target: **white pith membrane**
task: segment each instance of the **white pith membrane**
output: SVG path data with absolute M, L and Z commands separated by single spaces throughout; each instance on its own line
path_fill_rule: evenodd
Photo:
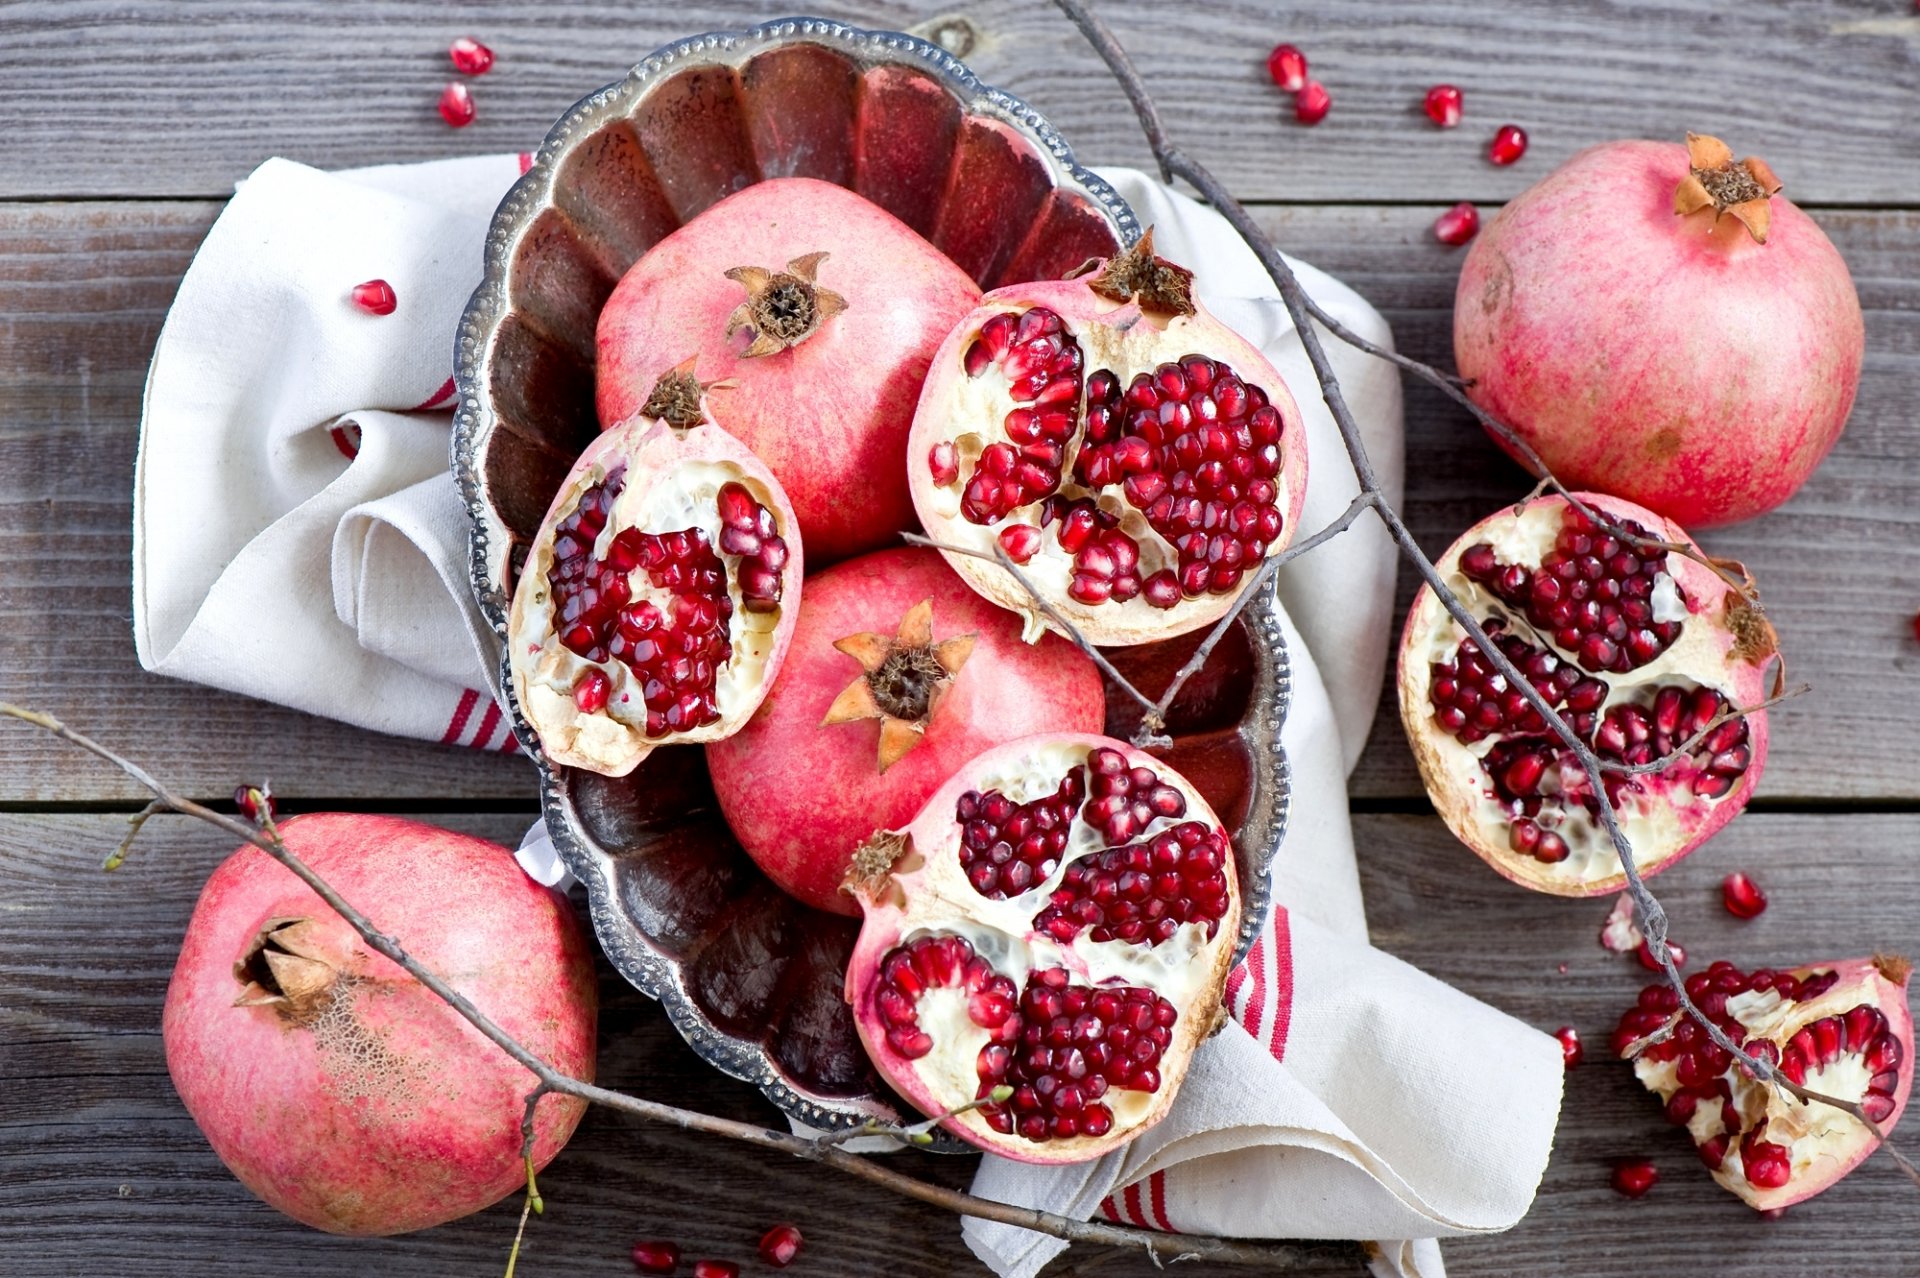
M 1878 1144 L 1870 1129 L 1850 1113 L 1819 1102 L 1806 1103 L 1731 1066 L 1717 1077 L 1726 1084 L 1741 1126 L 1729 1132 L 1719 1099 L 1700 1101 L 1685 1126 L 1696 1147 L 1723 1136 L 1726 1150 L 1719 1166 L 1709 1168 L 1716 1182 L 1759 1210 L 1799 1200 L 1832 1184 Z M 1836 971 L 1840 977 L 1830 989 L 1806 1001 L 1787 1001 L 1776 990 L 1744 991 L 1726 999 L 1726 1011 L 1744 1027 L 1746 1040 L 1771 1042 L 1779 1060 L 1796 1033 L 1827 1018 L 1844 1017 L 1863 1005 L 1877 1007 L 1900 1046 L 1902 1077 L 1892 1113 L 1877 1125 L 1888 1135 L 1905 1108 L 1913 1043 L 1904 990 L 1904 963 L 1899 983 L 1888 980 L 1875 959 L 1795 968 L 1788 974 L 1798 979 Z M 1873 1075 L 1854 1043 L 1833 1061 L 1807 1070 L 1800 1084 L 1809 1091 L 1849 1103 L 1862 1103 Z M 1621 1054 L 1634 1059 L 1635 1076 L 1665 1103 L 1687 1088 L 1679 1076 L 1679 1060 L 1650 1060 L 1645 1051 L 1669 1037 L 1665 1029 L 1631 1041 Z M 1765 1122 L 1756 1139 L 1786 1148 L 1792 1175 L 1783 1186 L 1768 1188 L 1749 1182 L 1742 1151 L 1742 1137 Z M 1685 1015 L 1675 1011 L 1667 1022 L 1667 1030 L 1677 1026 Z
M 615 431 L 646 430 L 633 447 L 611 447 L 571 474 L 528 556 L 516 586 L 509 640 L 516 687 L 522 710 L 554 760 L 617 776 L 630 772 L 655 745 L 711 741 L 729 735 L 759 706 L 781 622 L 790 609 L 797 541 L 767 472 L 717 457 L 680 458 L 699 433 L 718 430 L 704 424 L 679 433 L 666 424 L 635 421 Z M 555 628 L 554 596 L 550 587 L 556 526 L 575 513 L 585 492 L 623 472 L 623 484 L 591 549 L 596 562 L 607 556 L 615 538 L 629 527 L 647 535 L 699 530 L 726 570 L 726 585 L 734 609 L 726 624 L 732 655 L 715 668 L 714 694 L 720 718 L 697 728 L 648 736 L 641 679 L 621 660 L 592 661 L 564 646 Z M 772 517 L 791 554 L 781 605 L 756 613 L 743 607 L 738 571 L 743 557 L 720 551 L 719 490 L 728 483 L 739 483 Z M 630 606 L 645 599 L 671 619 L 672 592 L 654 585 L 647 567 L 627 572 Z M 583 714 L 573 692 L 582 675 L 597 669 L 611 684 L 604 709 Z
M 1577 799 L 1543 804 L 1539 824 L 1564 838 L 1570 849 L 1566 859 L 1549 864 L 1510 847 L 1509 832 L 1517 808 L 1503 803 L 1482 760 L 1508 737 L 1497 731 L 1469 745 L 1435 721 L 1431 692 L 1434 664 L 1452 662 L 1467 636 L 1430 589 L 1419 594 L 1412 643 L 1403 653 L 1399 678 L 1402 709 L 1430 795 L 1458 837 L 1479 849 L 1493 849 L 1502 871 L 1544 890 L 1582 894 L 1615 889 L 1624 880 L 1616 850 L 1601 821 Z M 1536 566 L 1554 547 L 1569 506 L 1546 500 L 1478 525 L 1435 564 L 1447 586 L 1484 627 L 1496 620 L 1509 633 L 1608 684 L 1607 697 L 1594 715 L 1596 724 L 1616 705 L 1650 707 L 1658 688 L 1714 689 L 1732 706 L 1739 704 L 1734 648 L 1704 611 L 1719 600 L 1686 599 L 1670 572 L 1658 572 L 1652 598 L 1655 621 L 1683 620 L 1680 637 L 1655 659 L 1630 672 L 1589 672 L 1549 634 L 1533 626 L 1524 612 L 1466 575 L 1459 564 L 1462 550 L 1483 540 L 1492 546 L 1500 563 Z M 1720 805 L 1742 805 L 1757 771 L 1751 766 L 1725 794 L 1711 799 L 1686 789 L 1702 769 L 1691 756 L 1679 758 L 1660 773 L 1634 777 L 1641 790 L 1623 790 L 1615 811 L 1644 874 L 1681 852 L 1701 822 L 1697 815 L 1687 819 L 1662 796 L 1675 792 L 1695 814 Z M 1569 755 L 1543 777 L 1540 789 L 1549 796 L 1591 789 L 1583 769 Z M 1557 807 L 1561 814 L 1556 825 L 1548 820 Z M 1599 512 L 1621 520 L 1601 505 Z
M 1033 924 L 1076 861 L 1114 847 L 1143 843 L 1183 823 L 1198 822 L 1219 831 L 1221 824 L 1192 786 L 1166 765 L 1116 742 L 1073 738 L 1032 740 L 990 752 L 991 766 L 978 770 L 972 765 L 931 800 L 909 829 L 910 844 L 889 882 L 867 907 L 869 929 L 884 914 L 886 922 L 864 990 L 851 991 L 862 1036 L 876 1062 L 901 1085 L 907 1074 L 918 1084 L 901 1090 L 935 1116 L 974 1102 L 982 1084 L 977 1061 L 994 1036 L 971 1018 L 965 985 L 930 987 L 915 1003 L 918 1025 L 935 1040 L 931 1052 L 916 1058 L 904 1056 L 871 1028 L 866 1013 L 881 982 L 880 959 L 926 937 L 961 937 L 999 974 L 1014 982 L 1016 1019 L 1030 975 L 1038 969 L 1065 968 L 1074 986 L 1146 988 L 1172 1004 L 1177 1013 L 1170 1042 L 1159 1058 L 1160 1087 L 1154 1092 L 1115 1086 L 1098 1099 L 1113 1112 L 1112 1130 L 1097 1138 L 1080 1135 L 1034 1140 L 993 1130 L 977 1110 L 953 1116 L 945 1124 L 995 1152 L 1038 1161 L 1072 1161 L 1092 1157 L 1132 1137 L 1164 1113 L 1194 1045 L 1213 1031 L 1239 922 L 1239 888 L 1230 849 L 1223 868 L 1228 886 L 1226 910 L 1210 940 L 1205 923 L 1185 922 L 1163 943 L 1091 940 L 1084 928 L 1068 944 L 1036 931 Z M 997 791 L 1019 805 L 1056 794 L 1068 773 L 1102 746 L 1124 750 L 1131 766 L 1148 765 L 1187 799 L 1181 816 L 1158 816 L 1120 843 L 1112 842 L 1080 814 L 1087 798 L 1076 803 L 1066 845 L 1054 870 L 1024 892 L 997 901 L 976 891 L 960 866 L 961 825 L 953 815 L 960 791 Z
M 962 512 L 963 491 L 989 445 L 1012 441 L 1003 424 L 1009 412 L 1024 406 L 1011 396 L 1012 380 L 1000 361 L 991 361 L 979 375 L 968 375 L 963 366 L 952 380 L 947 409 L 948 428 L 969 422 L 973 427 L 957 434 L 941 433 L 954 447 L 958 474 L 950 483 L 928 482 L 922 518 L 944 541 L 993 557 L 1001 530 L 1018 523 L 1040 528 L 1040 548 L 1021 569 L 1055 608 L 1096 642 L 1119 645 L 1163 639 L 1199 628 L 1220 617 L 1239 590 L 1183 596 L 1172 608 L 1156 608 L 1140 596 L 1088 605 L 1069 595 L 1075 558 L 1058 543 L 1059 521 L 1040 527 L 1046 497 L 1018 507 L 990 524 L 976 523 Z M 1162 570 L 1179 571 L 1179 553 L 1125 496 L 1120 481 L 1092 490 L 1075 480 L 1075 464 L 1085 442 L 1086 380 L 1104 368 L 1117 378 L 1122 396 L 1135 377 L 1195 354 L 1228 368 L 1243 382 L 1258 385 L 1273 400 L 1285 402 L 1290 393 L 1262 375 L 1270 370 L 1254 351 L 1214 354 L 1220 339 L 1195 332 L 1195 316 L 1142 317 L 1137 303 L 1121 303 L 1094 296 L 1101 320 L 1079 324 L 1061 317 L 1064 328 L 1083 353 L 1082 384 L 1072 406 L 1075 423 L 1052 495 L 1067 500 L 1090 498 L 1138 548 L 1138 575 L 1142 582 Z M 1049 622 L 1022 588 L 997 567 L 980 560 L 950 557 L 956 569 L 978 590 L 1022 616 L 1026 641 L 1036 642 Z M 1287 472 L 1287 454 L 1304 445 L 1282 412 L 1282 465 L 1272 480 L 1284 526 L 1263 554 L 1269 557 L 1284 550 L 1295 532 L 1290 516 L 1295 503 Z M 1016 304 L 987 302 L 952 352 L 961 361 L 987 321 L 1000 314 L 1019 316 L 1032 309 L 1055 309 L 1045 302 Z M 927 449 L 916 449 L 908 463 L 923 473 L 928 469 Z M 1240 581 L 1259 569 L 1255 560 Z

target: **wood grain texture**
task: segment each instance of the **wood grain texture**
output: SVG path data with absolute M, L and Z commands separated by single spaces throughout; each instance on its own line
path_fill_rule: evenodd
M 1134 52 L 1176 135 L 1246 198 L 1322 201 L 1507 199 L 1577 148 L 1607 138 L 1711 132 L 1767 157 L 1797 200 L 1855 204 L 1920 203 L 1920 136 L 1909 126 L 1920 79 L 1920 17 L 1896 0 L 1794 0 L 1733 6 L 1713 0 L 1547 0 L 1475 5 L 1362 0 L 1284 7 L 1248 0 L 1168 7 L 1153 0 L 1102 0 L 1101 10 Z M 131 5 L 103 0 L 27 0 L 0 7 L 0 117 L 9 127 L 0 196 L 220 195 L 257 162 L 277 153 L 331 168 L 534 147 L 563 109 L 670 39 L 739 26 L 797 7 L 694 2 L 640 7 L 617 0 L 455 2 L 427 9 L 393 0 L 199 0 L 189 5 Z M 1146 164 L 1147 153 L 1106 72 L 1051 5 L 1024 0 L 816 0 L 799 8 L 871 28 L 904 28 L 958 12 L 974 27 L 966 59 L 985 80 L 1029 99 L 1093 162 Z M 1282 38 L 1301 45 L 1334 98 L 1333 114 L 1315 129 L 1301 128 L 1263 71 L 1264 52 Z M 489 42 L 500 59 L 474 86 L 478 119 L 455 135 L 434 114 L 450 37 L 469 32 Z M 1466 121 L 1441 134 L 1418 111 L 1425 88 L 1446 80 L 1465 89 Z M 1531 153 L 1510 171 L 1484 161 L 1485 141 L 1508 120 L 1531 132 Z
M 224 838 L 180 817 L 156 818 L 122 871 L 103 877 L 94 867 L 121 830 L 113 818 L 41 815 L 0 817 L 0 1089 L 0 1264 L 16 1278 L 154 1271 L 245 1278 L 294 1261 L 307 1278 L 496 1273 L 514 1228 L 510 1205 L 409 1238 L 351 1241 L 310 1232 L 259 1204 L 225 1173 L 179 1105 L 166 1076 L 157 1023 L 175 948 L 202 881 L 228 850 Z M 1521 892 L 1463 853 L 1433 818 L 1365 816 L 1355 826 L 1375 943 L 1544 1030 L 1571 1022 L 1589 1042 L 1590 1060 L 1571 1075 L 1557 1145 L 1533 1213 L 1508 1235 L 1447 1243 L 1448 1272 L 1462 1278 L 1576 1273 L 1582 1278 L 1626 1278 L 1643 1273 L 1649 1222 L 1658 1219 L 1659 1253 L 1674 1270 L 1734 1278 L 1843 1273 L 1852 1278 L 1907 1278 L 1912 1256 L 1888 1232 L 1912 1217 L 1912 1187 L 1881 1157 L 1823 1197 L 1764 1223 L 1710 1181 L 1624 1065 L 1604 1059 L 1606 1035 L 1647 974 L 1594 944 L 1606 902 L 1571 902 Z M 950 1217 L 780 1156 L 595 1111 L 541 1181 L 549 1210 L 533 1226 L 523 1274 L 631 1274 L 625 1251 L 640 1236 L 676 1238 L 688 1254 L 750 1259 L 757 1235 L 777 1218 L 794 1219 L 808 1236 L 804 1273 L 934 1275 L 979 1272 Z M 1752 816 L 1659 880 L 1679 937 L 1701 965 L 1713 958 L 1788 964 L 1878 950 L 1920 950 L 1910 902 L 1920 893 L 1920 816 Z M 606 1084 L 746 1121 L 779 1121 L 758 1093 L 713 1071 L 687 1050 L 662 1014 L 603 966 L 600 1077 Z M 1753 923 L 1736 922 L 1717 904 L 1718 877 L 1738 866 L 1772 894 L 1773 908 Z M 1664 1178 L 1648 1202 L 1628 1203 L 1606 1187 L 1612 1158 L 1653 1156 Z M 1046 1273 L 1141 1278 L 1155 1272 L 1145 1258 L 1078 1249 Z M 970 1179 L 973 1159 L 902 1155 L 914 1172 L 957 1187 Z M 426 818 L 499 840 L 517 836 L 518 819 L 440 814 Z M 1331 1260 L 1311 1275 L 1353 1275 L 1352 1263 Z M 1810 864 L 1808 846 L 1837 850 Z

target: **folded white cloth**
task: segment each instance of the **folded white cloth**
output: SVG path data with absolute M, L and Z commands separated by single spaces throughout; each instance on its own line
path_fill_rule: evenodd
M 487 218 L 527 157 L 504 156 L 327 174 L 275 159 L 248 177 L 196 256 L 162 332 L 149 380 L 135 488 L 135 632 L 145 667 L 399 734 L 500 749 L 514 748 L 490 690 L 499 654 L 467 590 L 465 517 L 446 466 L 453 330 L 479 271 Z M 1344 785 L 1370 725 L 1392 632 L 1393 549 L 1376 521 L 1369 520 L 1280 572 L 1295 691 L 1284 737 L 1294 773 L 1291 825 L 1275 869 L 1275 917 L 1228 985 L 1233 1023 L 1202 1047 L 1170 1117 L 1127 1149 L 1092 1164 L 1044 1169 L 987 1157 L 975 1189 L 1008 1201 L 1159 1227 L 1247 1237 L 1370 1239 L 1377 1273 L 1435 1278 L 1442 1273 L 1436 1237 L 1506 1229 L 1526 1212 L 1549 1153 L 1561 1088 L 1559 1044 L 1368 946 Z M 1168 254 L 1193 266 L 1208 306 L 1267 351 L 1296 393 L 1308 425 L 1312 464 L 1303 535 L 1337 516 L 1357 488 L 1296 337 L 1259 262 L 1218 215 L 1134 171 L 1104 170 Z M 1378 470 L 1397 500 L 1402 475 L 1400 382 L 1390 367 L 1335 343 L 1329 348 Z M 1027 1278 L 1064 1245 L 1027 1231 L 967 1221 L 966 1241 L 1000 1274 Z M 1381 317 L 1339 282 L 1296 262 L 1306 289 L 1354 329 L 1390 342 Z M 373 318 L 347 300 L 352 285 L 377 276 L 394 285 L 399 310 Z M 552 882 L 560 870 L 538 828 L 521 852 L 530 873 Z

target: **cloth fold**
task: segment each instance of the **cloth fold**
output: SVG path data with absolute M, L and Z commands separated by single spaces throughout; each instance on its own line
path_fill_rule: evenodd
M 502 750 L 515 747 L 490 690 L 499 652 L 468 591 L 465 514 L 447 469 L 450 362 L 458 316 L 477 279 L 489 216 L 527 157 L 499 156 L 329 174 L 273 159 L 244 181 L 196 256 L 161 334 L 148 383 L 134 498 L 135 638 L 143 666 L 388 732 Z M 1562 1083 L 1559 1044 L 1368 945 L 1345 786 L 1372 719 L 1392 634 L 1393 546 L 1370 518 L 1277 574 L 1294 687 L 1283 738 L 1293 771 L 1290 828 L 1273 872 L 1276 910 L 1227 989 L 1232 1021 L 1197 1053 L 1180 1098 L 1164 1122 L 1125 1149 L 1095 1163 L 1046 1169 L 987 1156 L 975 1182 L 981 1194 L 1061 1212 L 1220 1235 L 1366 1239 L 1376 1273 L 1439 1278 L 1438 1237 L 1506 1229 L 1527 1211 L 1550 1150 Z M 1193 267 L 1207 306 L 1267 352 L 1299 399 L 1309 437 L 1310 483 L 1299 536 L 1319 530 L 1343 510 L 1358 487 L 1285 310 L 1255 256 L 1218 214 L 1132 170 L 1104 170 L 1168 255 Z M 1341 344 L 1328 347 L 1378 473 L 1397 502 L 1402 478 L 1400 384 L 1393 369 Z M 1064 1245 L 1020 1229 L 966 1221 L 966 1241 L 998 1274 L 1028 1278 Z M 1343 321 L 1377 342 L 1392 341 L 1381 316 L 1337 280 L 1296 262 L 1304 288 Z M 352 285 L 377 276 L 393 284 L 400 308 L 387 318 L 364 315 L 347 300 Z M 537 825 L 518 854 L 531 875 L 553 883 L 563 872 Z

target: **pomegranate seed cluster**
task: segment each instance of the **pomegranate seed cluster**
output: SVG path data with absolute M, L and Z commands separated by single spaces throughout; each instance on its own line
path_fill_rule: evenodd
M 1158 945 L 1172 939 L 1181 923 L 1204 923 L 1209 941 L 1215 935 L 1228 904 L 1228 888 L 1223 868 L 1231 852 L 1224 832 L 1200 822 L 1183 822 L 1144 842 L 1111 849 L 1073 861 L 1047 907 L 1035 919 L 1035 928 L 1066 944 L 1084 930 L 1092 942 L 1115 940 Z
M 986 446 L 962 496 L 962 510 L 968 519 L 983 524 L 1004 518 L 1020 507 L 1041 500 L 1057 489 L 1068 444 L 1075 433 L 1081 390 L 1082 350 L 1056 313 L 1038 306 L 1018 315 L 1004 313 L 989 319 L 963 355 L 968 377 L 978 377 L 996 364 L 1010 381 L 1009 393 L 1016 405 L 1002 420 L 1009 441 Z
M 979 1053 L 980 1100 L 1004 1084 L 1015 1088 L 1007 1103 L 983 1105 L 980 1114 L 994 1130 L 1035 1141 L 1102 1136 L 1112 1130 L 1113 1113 L 1103 1099 L 1110 1089 L 1121 1088 L 1151 1093 L 1161 1088 L 1160 1061 L 1169 1044 L 1178 1013 L 1172 1004 L 1149 989 L 1129 986 L 1092 987 L 1072 983 L 1066 969 L 1053 968 L 1034 971 L 1020 1000 L 1020 1030 L 1016 1043 L 990 1043 Z
M 557 525 L 548 579 L 559 642 L 575 655 L 592 662 L 620 661 L 638 681 L 646 711 L 646 733 L 656 738 L 718 721 L 717 672 L 731 658 L 730 625 L 734 604 L 728 588 L 727 568 L 702 529 L 650 534 L 629 527 L 614 535 L 603 559 L 593 553 L 625 480 L 622 468 L 584 491 L 574 511 Z M 787 552 L 770 513 L 741 484 L 729 483 L 720 489 L 721 550 L 737 556 L 743 608 L 766 612 L 778 607 Z M 575 704 L 585 713 L 604 709 L 612 688 L 606 673 L 597 669 L 584 672 L 574 686 Z M 631 574 L 643 570 L 652 586 L 672 596 L 665 609 L 650 600 L 633 598 Z
M 982 895 L 995 900 L 1017 895 L 1044 881 L 1054 872 L 1067 845 L 1072 820 L 1083 796 L 1082 769 L 1075 768 L 1065 777 L 1056 793 L 1019 805 L 998 791 L 967 791 L 956 803 L 956 820 L 962 827 L 960 862 L 972 886 Z

